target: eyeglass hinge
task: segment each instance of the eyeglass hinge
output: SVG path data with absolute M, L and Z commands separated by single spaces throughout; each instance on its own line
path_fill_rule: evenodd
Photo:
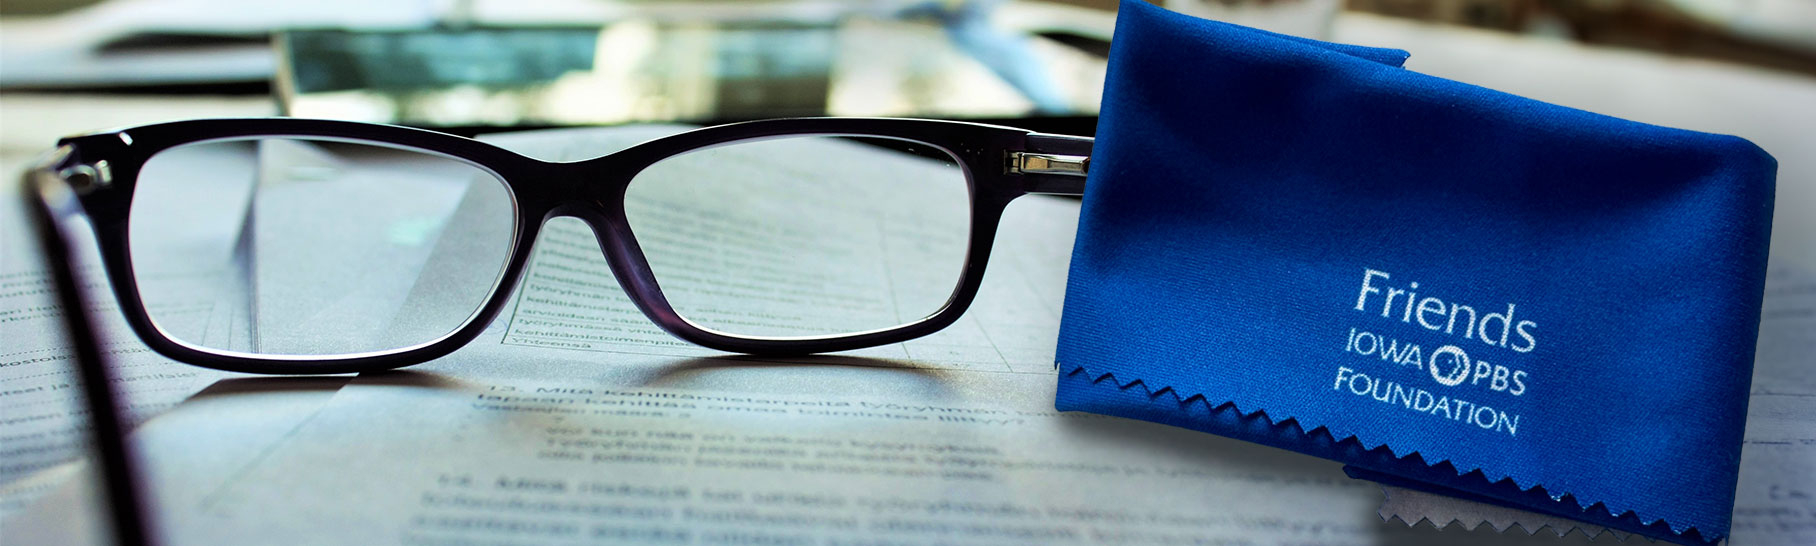
M 92 164 L 78 164 L 59 170 L 56 174 L 61 178 L 79 195 L 86 195 L 94 191 L 111 185 L 112 179 L 110 166 L 106 160 L 101 160 Z
M 1088 176 L 1089 156 L 1047 154 L 1024 152 L 1009 152 L 1007 172 L 1011 174 L 1050 174 L 1080 176 Z

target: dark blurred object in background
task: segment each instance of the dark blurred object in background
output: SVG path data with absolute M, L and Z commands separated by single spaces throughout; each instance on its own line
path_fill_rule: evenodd
M 0 5 L 0 15 L 31 15 L 52 14 L 98 3 L 102 0 L 8 0 Z
M 997 0 L 763 0 L 759 1 L 465 0 L 449 2 L 143 0 L 110 0 L 55 16 L 8 17 L 0 23 L 0 90 L 35 92 L 99 91 L 149 93 L 276 93 L 284 114 L 448 128 L 506 128 L 638 122 L 711 123 L 783 116 L 837 115 L 925 117 L 990 121 L 1069 118 L 1068 128 L 1090 130 L 1100 94 L 1112 12 L 1062 4 Z M 1050 33 L 1078 39 L 1062 41 L 1042 37 Z M 1060 128 L 1023 124 L 1037 131 Z

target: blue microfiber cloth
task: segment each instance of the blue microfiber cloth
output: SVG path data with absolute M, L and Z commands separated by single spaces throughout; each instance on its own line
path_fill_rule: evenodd
M 1174 14 L 1141 2 L 1124 2 L 1119 16 L 1060 333 L 1058 408 L 1151 420 L 1299 451 L 1348 463 L 1350 475 L 1551 514 L 1685 544 L 1715 543 L 1729 532 L 1766 264 L 1776 162 L 1744 139 L 1646 125 L 1545 103 L 1404 70 L 1405 52 L 1317 42 Z

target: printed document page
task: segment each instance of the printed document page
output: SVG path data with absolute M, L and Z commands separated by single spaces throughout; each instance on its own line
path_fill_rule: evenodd
M 1051 410 L 1051 377 L 854 366 L 836 364 L 656 363 L 648 359 L 613 359 L 615 380 L 591 381 L 485 378 L 439 369 L 364 377 L 340 392 L 329 406 L 230 483 L 197 498 L 165 498 L 167 528 L 178 540 L 230 544 L 283 536 L 283 542 L 386 544 L 1087 544 L 1519 543 L 1522 537 L 1437 533 L 1382 524 L 1375 512 L 1381 488 L 1345 478 L 1331 462 L 1160 425 Z M 477 350 L 455 359 L 468 366 L 508 366 L 508 358 Z M 545 368 L 579 368 L 581 363 L 545 361 Z M 168 490 L 182 484 L 165 478 L 153 486 Z

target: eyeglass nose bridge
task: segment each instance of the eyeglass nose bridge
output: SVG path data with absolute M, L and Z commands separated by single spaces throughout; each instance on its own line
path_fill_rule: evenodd
M 544 223 L 563 217 L 575 218 L 585 224 L 592 233 L 617 284 L 645 316 L 665 331 L 681 339 L 710 346 L 697 340 L 697 329 L 683 319 L 666 299 L 642 250 L 637 242 L 624 210 L 623 197 L 634 170 L 628 169 L 606 174 L 595 168 L 582 168 L 563 176 L 564 183 L 553 186 L 568 196 L 557 200 L 538 221 Z M 584 167 L 597 165 L 567 164 L 562 167 Z

